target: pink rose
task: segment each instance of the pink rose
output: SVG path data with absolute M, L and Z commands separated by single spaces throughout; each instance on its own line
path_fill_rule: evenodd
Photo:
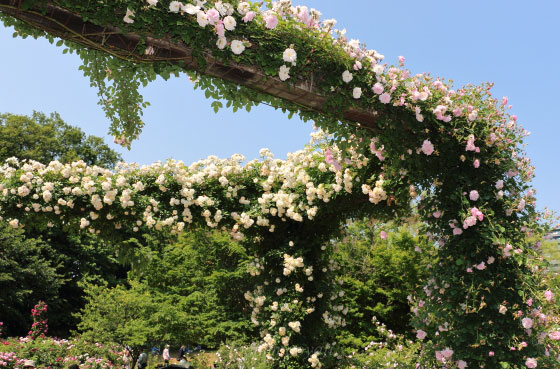
M 460 360 L 458 361 L 457 362 L 457 367 L 460 369 L 465 369 L 467 367 L 467 363 L 465 361 L 461 360 Z
M 377 94 L 382 94 L 384 90 L 384 88 L 382 84 L 378 82 L 374 84 L 373 88 L 373 92 Z
M 215 24 L 219 21 L 220 17 L 220 13 L 216 10 L 217 9 L 211 8 L 206 13 L 208 20 L 211 25 Z
M 475 159 L 473 164 L 474 168 L 479 168 L 480 164 L 480 163 L 479 159 Z
M 216 34 L 220 37 L 224 37 L 225 35 L 225 28 L 223 23 L 220 19 L 216 25 Z
M 388 236 L 386 232 L 385 231 L 381 231 L 380 233 L 380 237 L 385 240 L 385 238 L 386 240 Z
M 453 350 L 449 348 L 445 348 L 442 352 L 442 354 L 446 359 L 450 359 L 454 352 Z
M 474 143 L 475 142 L 475 138 L 474 135 L 470 135 L 468 139 L 465 151 L 475 151 L 476 149 L 476 147 Z
M 477 201 L 479 198 L 479 193 L 475 190 L 471 190 L 473 191 L 470 191 L 469 197 L 471 201 Z
M 476 217 L 479 221 L 482 221 L 484 219 L 484 215 L 483 214 L 480 210 L 475 207 L 471 209 L 471 212 L 472 216 Z
M 380 101 L 384 104 L 388 104 L 391 100 L 391 95 L 390 95 L 387 93 L 383 93 L 383 94 L 379 96 Z
M 427 335 L 427 333 L 426 332 L 422 330 L 418 330 L 416 335 L 418 339 L 423 340 Z
M 277 17 L 273 14 L 269 13 L 264 18 L 266 24 L 265 25 L 266 28 L 269 29 L 274 29 L 277 27 L 278 23 L 279 22 Z
M 522 321 L 522 325 L 525 329 L 529 329 L 532 328 L 533 324 L 533 320 L 530 318 L 523 318 Z
M 525 364 L 528 368 L 532 369 L 537 367 L 537 360 L 533 358 L 528 358 L 525 363 Z
M 552 291 L 548 290 L 544 292 L 544 295 L 547 302 L 553 301 L 552 300 L 554 297 L 554 293 Z
M 560 340 L 560 331 L 557 331 L 549 333 L 549 338 L 552 340 Z
M 257 14 L 253 11 L 249 11 L 242 19 L 245 23 L 247 23 L 252 21 L 256 15 Z
M 426 155 L 430 156 L 434 151 L 434 147 L 432 143 L 428 140 L 424 140 L 423 144 L 422 145 L 422 152 Z M 383 96 L 382 94 L 381 96 Z

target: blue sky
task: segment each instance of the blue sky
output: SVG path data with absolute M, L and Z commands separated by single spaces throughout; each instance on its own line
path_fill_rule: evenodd
M 495 97 L 508 96 L 520 124 L 533 133 L 528 139 L 527 153 L 536 166 L 535 186 L 538 190 L 539 206 L 560 211 L 560 198 L 557 194 L 560 187 L 560 129 L 556 109 L 560 79 L 558 75 L 560 23 L 556 18 L 560 11 L 560 1 L 539 1 L 472 0 L 464 1 L 432 0 L 421 1 L 413 0 L 386 1 L 370 0 L 294 0 L 294 4 L 305 5 L 319 9 L 325 18 L 337 18 L 339 28 L 347 28 L 349 37 L 359 39 L 386 56 L 387 62 L 396 64 L 398 55 L 406 56 L 406 65 L 414 73 L 427 72 L 453 80 L 456 87 L 469 83 L 495 82 L 494 93 Z M 228 156 L 238 152 L 250 158 L 257 157 L 259 148 L 269 147 L 279 158 L 304 146 L 312 128 L 311 123 L 304 124 L 296 118 L 288 120 L 286 115 L 269 107 L 254 108 L 251 113 L 223 110 L 215 114 L 201 92 L 194 91 L 186 76 L 165 81 L 159 80 L 143 90 L 144 97 L 153 104 L 145 112 L 146 126 L 142 135 L 129 151 L 112 144 L 112 138 L 106 135 L 109 123 L 97 102 L 96 92 L 78 70 L 81 61 L 74 55 L 63 55 L 62 50 L 43 40 L 12 38 L 13 30 L 0 27 L 0 43 L 2 52 L 0 82 L 0 111 L 28 115 L 34 110 L 46 112 L 58 111 L 66 122 L 80 127 L 89 134 L 103 136 L 127 160 L 144 164 L 173 157 L 189 163 L 209 155 Z

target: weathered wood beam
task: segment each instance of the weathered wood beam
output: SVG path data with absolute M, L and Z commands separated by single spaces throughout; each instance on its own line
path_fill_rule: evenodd
M 59 38 L 77 43 L 89 48 L 101 50 L 122 58 L 152 62 L 164 60 L 180 64 L 186 68 L 211 76 L 220 78 L 297 104 L 301 106 L 328 114 L 325 106 L 328 98 L 318 93 L 314 87 L 312 80 L 302 82 L 295 86 L 291 86 L 274 77 L 266 76 L 263 70 L 255 66 L 232 63 L 227 65 L 217 60 L 209 53 L 205 53 L 205 68 L 201 67 L 189 46 L 181 42 L 148 37 L 145 42 L 154 48 L 154 54 L 149 56 L 141 55 L 136 51 L 140 38 L 139 34 L 131 33 L 124 33 L 118 28 L 110 25 L 100 26 L 83 20 L 80 15 L 58 6 L 51 2 L 47 3 L 46 10 L 36 9 L 21 10 L 19 6 L 20 0 L 0 0 L 0 11 Z M 371 129 L 376 129 L 375 119 L 377 112 L 352 108 L 344 113 L 344 119 L 367 127 Z

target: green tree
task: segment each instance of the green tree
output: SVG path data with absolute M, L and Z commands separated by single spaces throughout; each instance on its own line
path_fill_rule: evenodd
M 160 307 L 146 286 L 132 281 L 130 289 L 121 285 L 111 288 L 104 286 L 89 284 L 85 285 L 85 290 L 87 303 L 79 315 L 81 319 L 78 327 L 84 339 L 91 342 L 115 343 L 121 345 L 130 346 L 133 362 L 133 367 L 141 351 L 149 343 L 159 341 L 158 328 L 153 319 Z
M 0 162 L 10 157 L 35 160 L 47 164 L 53 160 L 58 160 L 64 163 L 81 160 L 88 164 L 111 168 L 122 159 L 120 155 L 109 147 L 100 137 L 85 134 L 80 128 L 65 123 L 57 112 L 48 116 L 40 112 L 34 112 L 31 117 L 22 115 L 6 114 L 0 114 Z
M 177 306 L 180 312 L 173 315 L 161 309 L 158 313 L 158 322 L 162 328 L 161 335 L 166 342 L 184 342 L 201 344 L 205 346 L 217 348 L 221 342 L 230 341 L 246 342 L 255 336 L 255 328 L 248 317 L 250 311 L 243 294 L 252 288 L 253 284 L 247 271 L 246 265 L 250 258 L 245 249 L 240 243 L 233 241 L 228 233 L 214 231 L 214 232 L 183 233 L 176 242 L 165 247 L 161 253 L 155 254 L 142 279 L 150 289 L 168 301 L 161 306 Z
M 51 322 L 49 333 L 58 336 L 67 336 L 78 322 L 74 314 L 84 305 L 83 292 L 80 282 L 85 280 L 95 282 L 107 281 L 111 286 L 126 278 L 126 269 L 117 263 L 114 257 L 114 248 L 112 244 L 89 234 L 69 234 L 60 228 L 38 229 L 27 227 L 25 231 L 26 242 L 51 251 L 41 254 L 55 271 L 51 278 L 45 278 L 45 286 L 35 286 L 34 292 L 30 295 L 26 284 L 16 284 L 10 285 L 14 295 L 32 296 L 10 306 L 14 313 L 2 317 L 8 326 L 13 327 L 9 331 L 9 335 L 26 335 L 28 327 L 28 313 L 39 298 L 48 302 Z M 0 114 L 0 163 L 10 157 L 14 157 L 48 163 L 53 160 L 58 160 L 64 163 L 82 159 L 88 164 L 111 168 L 121 159 L 120 154 L 114 151 L 99 137 L 87 135 L 79 128 L 65 123 L 56 112 L 49 115 L 35 111 L 31 116 L 8 114 Z M 3 255 L 6 263 L 37 263 L 34 253 L 18 254 L 18 259 L 9 259 L 16 256 L 5 251 Z M 9 280 L 18 278 L 14 269 L 0 269 L 4 279 Z M 9 239 L 15 235 L 3 227 L 0 231 L 0 238 Z M 56 287 L 56 293 L 47 292 Z M 24 235 L 17 236 L 23 239 Z
M 22 231 L 13 229 L 4 225 L 0 225 L 0 291 L 0 317 L 4 323 L 6 336 L 25 333 L 30 329 L 32 321 L 29 310 L 41 299 L 52 301 L 58 300 L 59 290 L 64 281 L 62 276 L 58 274 L 58 266 L 48 259 L 53 250 L 48 244 L 38 239 L 26 239 Z
M 424 237 L 418 236 L 418 223 L 400 227 L 390 224 L 383 224 L 367 219 L 348 222 L 340 241 L 336 241 L 334 257 L 341 266 L 344 296 L 342 302 L 348 309 L 346 316 L 347 325 L 339 332 L 340 342 L 348 346 L 363 347 L 372 340 L 379 339 L 376 327 L 371 321 L 375 317 L 396 333 L 410 335 L 412 329 L 408 296 L 414 293 L 427 275 L 430 263 L 434 261 L 433 252 L 435 247 Z M 379 237 L 382 230 L 388 234 L 386 239 Z

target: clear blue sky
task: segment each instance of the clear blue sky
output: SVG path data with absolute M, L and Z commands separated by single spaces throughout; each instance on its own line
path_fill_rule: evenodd
M 398 55 L 406 56 L 406 65 L 415 73 L 427 71 L 433 75 L 453 79 L 456 87 L 468 83 L 495 82 L 494 94 L 498 97 L 507 95 L 519 122 L 532 133 L 527 150 L 537 169 L 535 185 L 539 192 L 539 208 L 546 206 L 560 212 L 560 164 L 560 127 L 557 116 L 560 81 L 557 68 L 560 62 L 560 23 L 557 18 L 560 13 L 560 0 L 539 1 L 472 0 L 464 1 L 434 0 L 409 0 L 389 1 L 367 0 L 300 0 L 293 3 L 316 8 L 327 18 L 337 18 L 339 28 L 347 28 L 349 37 L 359 39 L 386 56 L 386 61 L 396 64 Z M 280 157 L 300 148 L 307 142 L 311 124 L 304 124 L 295 118 L 290 121 L 284 114 L 264 106 L 249 113 L 224 110 L 215 115 L 201 92 L 195 91 L 186 77 L 154 83 L 143 91 L 145 98 L 153 104 L 145 111 L 146 126 L 140 140 L 135 142 L 130 152 L 112 144 L 112 137 L 106 136 L 108 122 L 97 102 L 96 92 L 78 70 L 81 61 L 74 55 L 62 55 L 61 50 L 43 40 L 11 38 L 13 30 L 0 27 L 1 58 L 0 91 L 0 111 L 28 115 L 34 110 L 46 112 L 58 111 L 66 122 L 79 126 L 89 134 L 103 136 L 127 160 L 144 164 L 168 158 L 180 159 L 188 163 L 213 154 L 223 157 L 239 152 L 250 158 L 257 157 L 259 148 L 268 147 Z

